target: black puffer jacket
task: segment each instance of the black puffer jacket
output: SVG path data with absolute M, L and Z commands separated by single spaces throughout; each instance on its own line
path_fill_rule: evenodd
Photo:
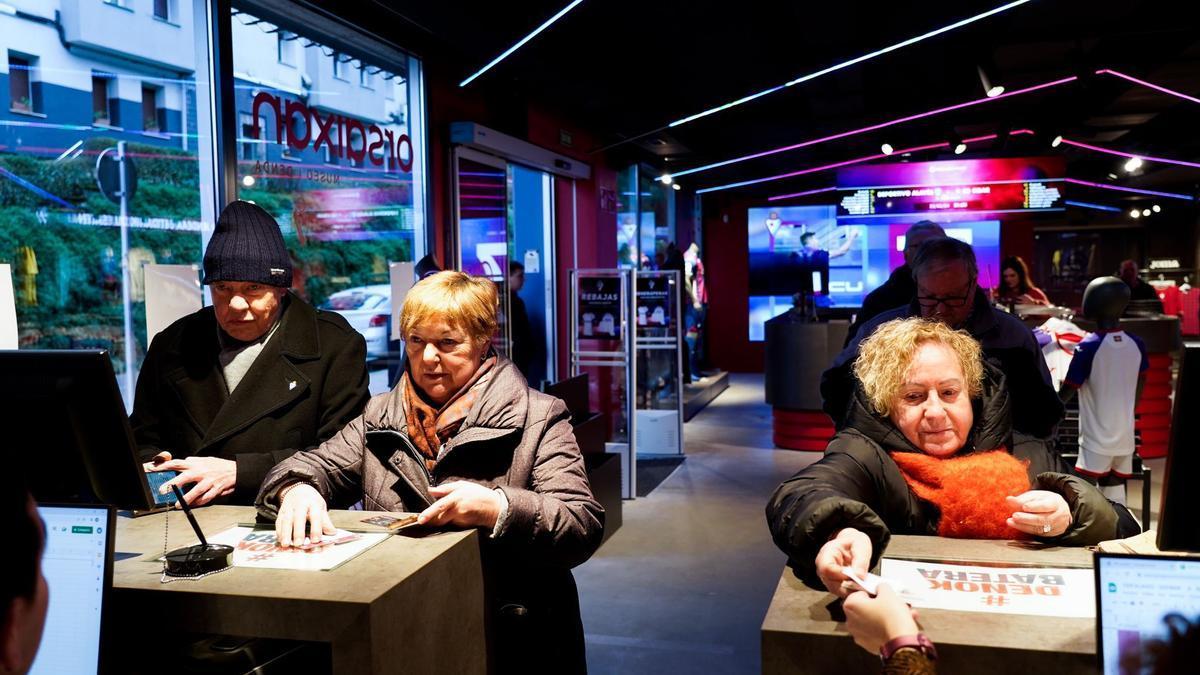
M 873 567 L 885 549 L 891 534 L 937 535 L 940 513 L 936 506 L 914 495 L 888 452 L 920 452 L 889 419 L 874 415 L 860 386 L 853 399 L 848 424 L 830 443 L 823 458 L 784 482 L 773 494 L 765 512 L 775 542 L 789 557 L 789 563 L 798 577 L 815 588 L 823 587 L 815 572 L 814 560 L 821 546 L 842 529 L 850 526 L 869 535 L 873 541 Z M 1050 490 L 1063 496 L 1072 512 L 1072 525 L 1063 535 L 1046 541 L 1062 545 L 1087 545 L 1110 539 L 1138 534 L 1140 528 L 1126 508 L 1108 501 L 1094 486 L 1073 475 L 1040 439 L 1011 432 L 1009 396 L 1002 372 L 986 364 L 983 394 L 974 404 L 974 424 L 964 453 L 1006 448 L 1016 457 L 1029 462 L 1029 477 L 1034 489 Z

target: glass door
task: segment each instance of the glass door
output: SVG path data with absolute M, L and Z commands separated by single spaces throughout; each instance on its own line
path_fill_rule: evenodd
M 510 223 L 508 163 L 504 160 L 463 147 L 454 149 L 454 173 L 457 269 L 470 274 L 484 276 L 496 283 L 500 298 L 500 327 L 494 343 L 497 351 L 506 356 L 510 356 L 510 343 L 508 277 L 510 240 Z
M 508 285 L 510 310 L 509 319 L 513 361 L 518 365 L 531 385 L 537 387 L 543 380 L 556 381 L 556 329 L 553 177 L 546 172 L 510 162 L 510 262 Z

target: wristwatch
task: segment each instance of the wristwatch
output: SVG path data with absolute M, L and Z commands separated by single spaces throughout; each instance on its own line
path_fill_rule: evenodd
M 884 644 L 880 649 L 879 653 L 882 662 L 886 663 L 897 650 L 904 648 L 913 648 L 932 660 L 937 660 L 936 648 L 926 635 L 920 634 L 898 637 Z

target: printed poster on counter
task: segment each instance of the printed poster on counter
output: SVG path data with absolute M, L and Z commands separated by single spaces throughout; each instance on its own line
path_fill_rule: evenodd
M 582 276 L 578 280 L 579 296 L 579 315 L 578 338 L 583 339 L 620 339 L 622 309 L 621 286 L 621 278 L 612 276 L 594 277 Z
M 388 533 L 353 533 L 340 529 L 329 539 L 337 543 L 323 544 L 307 548 L 283 548 L 277 545 L 274 529 L 258 529 L 242 526 L 234 526 L 208 538 L 209 543 L 224 544 L 234 547 L 233 567 L 246 567 L 314 571 L 327 571 L 338 567 L 392 536 Z
M 636 283 L 636 321 L 639 334 L 645 333 L 652 329 L 672 328 L 674 309 L 671 297 L 675 290 L 668 277 L 662 276 L 644 276 L 638 275 Z
M 971 566 L 884 558 L 881 562 L 881 575 L 912 607 L 976 612 L 1082 618 L 1095 618 L 1094 573 L 1092 569 Z

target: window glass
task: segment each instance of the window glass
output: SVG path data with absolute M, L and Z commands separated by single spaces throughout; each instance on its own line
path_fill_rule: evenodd
M 277 218 L 294 261 L 294 291 L 313 304 L 341 312 L 366 338 L 373 371 L 372 388 L 377 391 L 377 372 L 400 358 L 399 344 L 388 344 L 386 321 L 390 308 L 389 263 L 413 261 L 424 255 L 423 154 L 420 123 L 412 122 L 420 104 L 420 63 L 407 55 L 401 63 L 372 62 L 368 53 L 349 55 L 323 44 L 319 34 L 307 34 L 298 26 L 281 27 L 236 9 L 232 24 L 236 101 L 239 120 L 238 195 L 265 208 Z M 296 68 L 282 66 L 277 58 L 278 36 L 293 29 Z M 376 305 L 369 300 L 373 295 L 387 298 Z
M 67 49 L 55 26 L 0 12 L 0 32 L 7 47 L 7 77 L 11 104 L 0 107 L 0 261 L 12 266 L 21 349 L 103 348 L 109 350 L 123 391 L 134 379 L 146 350 L 144 265 L 151 263 L 194 264 L 201 262 L 202 243 L 194 77 L 167 74 L 197 71 L 192 27 L 157 21 L 148 4 L 138 11 L 124 11 L 96 2 L 60 3 L 58 20 L 96 48 L 85 52 Z M 127 160 L 137 173 L 136 189 L 127 197 L 127 245 L 122 247 L 119 195 L 105 196 L 97 185 L 96 166 L 100 154 L 113 155 L 118 142 L 124 142 Z M 172 71 L 150 66 L 138 51 L 145 43 L 173 45 L 154 58 L 173 65 Z M 142 125 L 146 85 L 155 89 L 154 130 Z M 118 18 L 123 30 L 113 32 L 95 17 Z M 130 283 L 124 284 L 123 262 L 129 263 Z M 133 365 L 126 378 L 126 354 Z M 124 326 L 127 306 L 131 329 Z

